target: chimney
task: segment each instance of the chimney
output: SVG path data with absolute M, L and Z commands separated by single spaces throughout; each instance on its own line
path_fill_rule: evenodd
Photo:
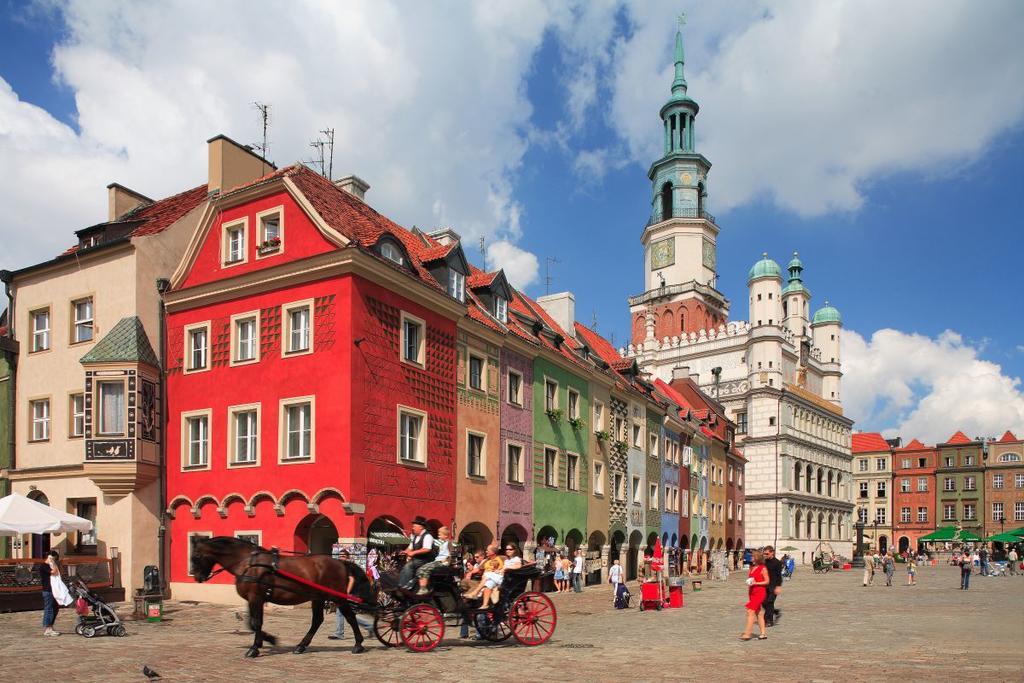
M 253 152 L 251 147 L 242 145 L 222 134 L 208 140 L 208 192 L 212 194 L 226 192 L 240 185 L 256 180 L 277 168 Z
M 112 183 L 107 186 L 108 192 L 108 221 L 112 222 L 123 216 L 132 210 L 140 206 L 151 204 L 153 200 L 117 183 Z
M 575 300 L 572 292 L 562 292 L 537 298 L 537 302 L 568 335 L 575 339 Z
M 687 366 L 675 366 L 672 370 L 672 381 L 680 380 L 689 378 L 690 374 L 689 367 Z
M 344 191 L 365 202 L 365 194 L 370 189 L 370 185 L 364 180 L 355 175 L 349 175 L 335 181 L 335 185 Z
M 442 228 L 429 233 L 428 236 L 445 246 L 461 241 L 461 237 L 457 232 L 450 228 Z

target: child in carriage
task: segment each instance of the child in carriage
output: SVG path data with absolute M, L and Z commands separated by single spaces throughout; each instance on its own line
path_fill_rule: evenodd
M 417 575 L 419 583 L 418 595 L 423 595 L 429 593 L 428 584 L 431 573 L 440 568 L 448 566 L 450 557 L 450 531 L 448 527 L 443 526 L 438 529 L 438 539 L 435 543 L 437 554 L 434 560 L 421 566 L 417 571 Z

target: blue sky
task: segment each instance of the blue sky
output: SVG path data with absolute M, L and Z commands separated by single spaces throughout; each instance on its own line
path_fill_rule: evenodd
M 50 258 L 74 230 L 102 219 L 106 183 L 117 180 L 152 196 L 167 195 L 203 180 L 203 140 L 219 132 L 252 142 L 258 130 L 251 102 L 257 98 L 273 105 L 271 156 L 280 164 L 310 156 L 305 144 L 323 124 L 339 127 L 336 168 L 366 177 L 374 206 L 409 226 L 451 225 L 465 237 L 472 258 L 480 235 L 491 245 L 490 262 L 504 266 L 534 296 L 544 293 L 545 258 L 554 256 L 552 291 L 573 290 L 579 319 L 622 343 L 627 335 L 626 297 L 642 291 L 641 231 L 647 219 L 651 189 L 645 174 L 660 145 L 658 107 L 669 95 L 672 38 L 679 7 L 666 3 L 594 3 L 513 8 L 464 5 L 433 13 L 407 4 L 297 10 L 294 16 L 275 8 L 224 34 L 220 28 L 239 17 L 242 5 L 218 4 L 202 25 L 182 7 L 70 2 L 46 8 L 3 0 L 0 20 L 0 76 L 11 91 L 0 96 L 0 164 L 27 169 L 16 195 L 15 223 L 0 228 L 7 239 L 34 223 L 40 234 L 0 255 L 1 268 Z M 719 221 L 719 286 L 733 303 L 732 318 L 746 319 L 746 271 L 764 250 L 782 264 L 799 249 L 816 309 L 826 298 L 841 310 L 849 338 L 845 391 L 861 427 L 936 440 L 960 428 L 998 436 L 1004 428 L 1024 429 L 1024 329 L 1020 272 L 1024 202 L 1024 100 L 1018 95 L 1024 50 L 1000 39 L 1024 26 L 1024 9 L 1013 3 L 992 3 L 981 17 L 969 3 L 950 3 L 951 26 L 916 2 L 903 3 L 882 23 L 865 3 L 821 3 L 808 12 L 781 2 L 735 2 L 725 6 L 694 3 L 686 29 L 689 94 L 703 106 L 697 121 L 697 146 L 714 164 L 709 177 L 710 208 Z M 63 174 L 64 207 L 30 194 L 54 169 Z M 281 31 L 271 58 L 246 37 L 270 25 Z M 903 51 L 900 22 L 915 26 L 916 49 Z M 959 416 L 974 396 L 982 416 L 972 423 Z M 949 54 L 953 36 L 964 54 Z

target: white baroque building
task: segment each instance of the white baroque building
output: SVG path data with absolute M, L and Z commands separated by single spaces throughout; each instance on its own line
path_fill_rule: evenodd
M 695 150 L 694 123 L 699 107 L 686 93 L 682 36 L 677 32 L 672 96 L 660 111 L 665 131 L 664 156 L 652 164 L 649 174 L 653 189 L 652 215 L 640 239 L 644 247 L 645 292 L 629 299 L 633 338 L 622 354 L 636 359 L 643 371 L 670 383 L 674 376 L 691 376 L 709 396 L 718 400 L 736 425 L 737 440 L 746 459 L 746 546 L 795 546 L 795 559 L 808 562 L 821 542 L 843 555 L 850 555 L 852 520 L 851 420 L 841 413 L 840 313 L 827 303 L 811 316 L 811 291 L 803 284 L 803 265 L 795 252 L 788 265 L 785 285 L 781 267 L 765 253 L 748 272 L 749 321 L 728 320 L 729 302 L 716 288 L 717 221 L 706 209 L 709 161 Z

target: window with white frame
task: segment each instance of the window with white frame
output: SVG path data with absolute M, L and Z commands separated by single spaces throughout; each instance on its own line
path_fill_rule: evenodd
M 991 505 L 991 522 L 999 522 L 1005 518 L 1003 516 L 1004 512 L 1003 502 L 992 502 Z
M 283 401 L 281 406 L 283 423 L 282 430 L 284 441 L 281 450 L 285 460 L 302 460 L 311 459 L 314 454 L 314 408 L 312 398 L 302 398 Z
M 748 416 L 746 411 L 736 412 L 737 434 L 746 434 L 748 429 Z
M 917 492 L 928 492 L 928 479 L 925 477 L 920 477 L 917 481 Z
M 566 486 L 568 490 L 575 491 L 579 490 L 579 458 L 578 454 L 566 453 L 566 470 L 567 474 L 566 481 Z
M 71 302 L 71 319 L 72 323 L 71 332 L 71 344 L 77 344 L 83 342 L 92 341 L 93 333 L 92 300 L 92 296 L 88 296 L 83 299 L 79 299 Z
M 742 522 L 743 520 L 743 505 L 738 503 L 737 506 L 737 521 Z
M 907 458 L 903 458 L 902 461 L 902 467 L 903 469 L 907 469 L 911 467 L 911 459 Z
M 465 300 L 465 275 L 453 268 L 449 268 L 449 272 L 448 291 L 449 295 L 461 302 Z
M 231 464 L 240 465 L 254 464 L 258 462 L 259 449 L 259 410 L 254 406 L 247 406 L 230 409 L 231 421 Z
M 558 383 L 549 379 L 545 379 L 545 410 L 548 411 L 556 410 L 558 407 Z
M 1014 502 L 1014 521 L 1024 521 L 1024 502 Z
M 968 454 L 964 456 L 964 464 L 965 466 L 969 466 L 974 465 L 974 455 L 970 454 Z
M 98 433 L 105 436 L 110 435 L 125 435 L 125 383 L 121 380 L 114 381 L 101 381 L 97 383 L 98 425 Z
M 224 230 L 224 265 L 230 265 L 240 263 L 246 260 L 246 221 L 229 224 Z
M 868 513 L 867 508 L 858 508 L 858 518 L 861 523 L 867 523 Z
M 955 483 L 955 479 L 951 477 L 944 477 L 944 491 L 956 491 Z
M 1008 452 L 1009 453 L 1004 453 L 999 456 L 999 462 L 1021 462 L 1021 455 L 1016 453 Z
M 579 413 L 580 409 L 580 394 L 575 390 L 570 387 L 567 391 L 568 415 L 568 419 L 578 419 L 580 415 Z
M 642 501 L 641 478 L 634 475 L 632 478 L 632 502 L 636 505 L 640 505 Z
M 426 464 L 426 413 L 399 406 L 398 412 L 398 456 L 400 462 Z
M 876 471 L 884 471 L 886 468 L 886 464 L 887 460 L 883 457 L 879 457 L 881 458 L 876 458 Z
M 256 530 L 250 531 L 237 531 L 233 534 L 235 538 L 258 547 L 262 547 L 262 531 Z
M 48 350 L 51 344 L 50 341 L 51 328 L 50 319 L 50 308 L 44 308 L 30 313 L 32 335 L 31 352 L 36 352 Z
M 501 323 L 507 323 L 508 319 L 507 311 L 508 309 L 508 304 L 507 300 L 501 297 L 494 297 L 495 311 L 495 316 Z
M 859 498 L 869 498 L 869 483 L 865 481 L 861 481 L 859 484 Z
M 522 406 L 522 375 L 515 371 L 509 370 L 507 376 L 507 400 L 511 405 Z
M 38 399 L 29 401 L 31 422 L 31 441 L 47 441 L 50 437 L 50 403 L 49 399 Z
M 658 496 L 658 484 L 652 482 L 649 486 L 649 498 L 648 505 L 650 509 L 658 509 L 659 505 Z
M 69 438 L 78 438 L 84 436 L 85 408 L 85 398 L 83 393 L 70 394 L 69 401 Z
M 689 499 L 687 495 L 679 495 L 679 501 L 680 509 L 679 511 L 681 516 L 685 517 L 689 517 Z M 741 508 L 741 506 L 738 506 L 738 512 Z
M 397 264 L 402 265 L 404 264 L 404 256 L 398 246 L 388 241 L 383 241 L 380 246 L 380 253 L 385 258 Z
M 917 521 L 920 523 L 928 521 L 928 508 L 925 506 L 919 506 L 917 510 Z
M 868 472 L 868 462 L 867 458 L 862 458 L 857 461 L 857 470 L 861 472 Z
M 517 484 L 523 484 L 524 480 L 524 472 L 523 447 L 518 444 L 511 444 L 507 444 L 506 457 L 506 475 L 508 483 Z
M 1015 488 L 1019 489 L 1024 488 L 1024 474 L 1015 474 L 1014 476 Z
M 943 504 L 943 521 L 951 521 L 955 519 L 955 504 Z
M 882 498 L 887 496 L 887 481 L 878 481 L 876 489 L 877 497 Z
M 875 521 L 879 524 L 885 524 L 887 519 L 886 508 L 882 507 L 878 507 L 875 511 Z
M 964 520 L 976 520 L 976 508 L 975 504 L 971 503 L 965 503 L 963 506 Z
M 968 475 L 964 477 L 964 491 L 971 491 L 976 490 L 976 477 Z
M 911 520 L 911 509 L 909 506 L 901 507 L 901 523 L 909 523 Z
M 403 361 L 421 366 L 425 365 L 425 322 L 402 311 L 401 316 L 401 356 Z
M 183 415 L 183 432 L 185 449 L 183 463 L 186 468 L 206 467 L 209 463 L 210 416 L 208 412 L 192 414 Z
M 946 456 L 944 459 L 945 467 L 953 467 L 954 465 L 954 457 L 952 456 Z
M 484 451 L 485 441 L 485 437 L 481 434 L 469 432 L 467 436 L 467 444 L 466 448 L 467 460 L 467 476 L 479 478 L 485 477 L 485 455 Z
M 482 356 L 470 353 L 468 358 L 469 362 L 469 387 L 480 392 L 485 390 L 485 383 L 486 361 Z
M 650 449 L 649 455 L 657 457 L 659 454 L 659 439 L 657 434 L 653 433 L 649 435 Z
M 258 312 L 249 314 L 244 314 L 233 318 L 233 363 L 246 363 L 258 360 Z
M 259 235 L 259 249 L 265 253 L 281 249 L 283 235 L 282 226 L 282 209 L 278 208 L 259 213 L 257 216 Z
M 550 448 L 544 448 L 544 480 L 545 486 L 552 488 L 556 488 L 558 484 L 557 469 L 557 450 Z
M 599 496 L 604 495 L 604 467 L 603 463 L 595 461 L 593 464 L 593 476 L 594 480 L 593 485 L 593 492 L 595 496 Z
M 902 493 L 909 493 L 911 490 L 911 484 L 910 479 L 905 478 L 901 480 L 900 489 Z
M 733 501 L 729 500 L 727 503 L 727 520 L 729 521 L 733 520 Z
M 625 482 L 624 476 L 620 473 L 615 472 L 612 477 L 612 493 L 615 499 L 619 501 L 623 501 L 626 499 Z
M 993 474 L 992 481 L 992 485 L 994 489 L 1002 489 L 1004 486 L 1004 479 L 1003 474 L 999 473 Z
M 312 307 L 310 303 L 302 303 L 285 306 L 285 321 L 286 325 L 285 336 L 285 354 L 298 354 L 310 352 L 312 343 L 312 329 L 311 325 Z
M 641 436 L 642 432 L 640 425 L 634 422 L 632 425 L 632 444 L 634 448 L 642 448 Z
M 728 481 L 731 485 L 734 481 L 734 467 L 731 463 L 728 466 Z
M 190 372 L 204 370 L 208 368 L 209 340 L 209 322 L 187 327 L 185 331 L 187 348 L 186 371 Z

